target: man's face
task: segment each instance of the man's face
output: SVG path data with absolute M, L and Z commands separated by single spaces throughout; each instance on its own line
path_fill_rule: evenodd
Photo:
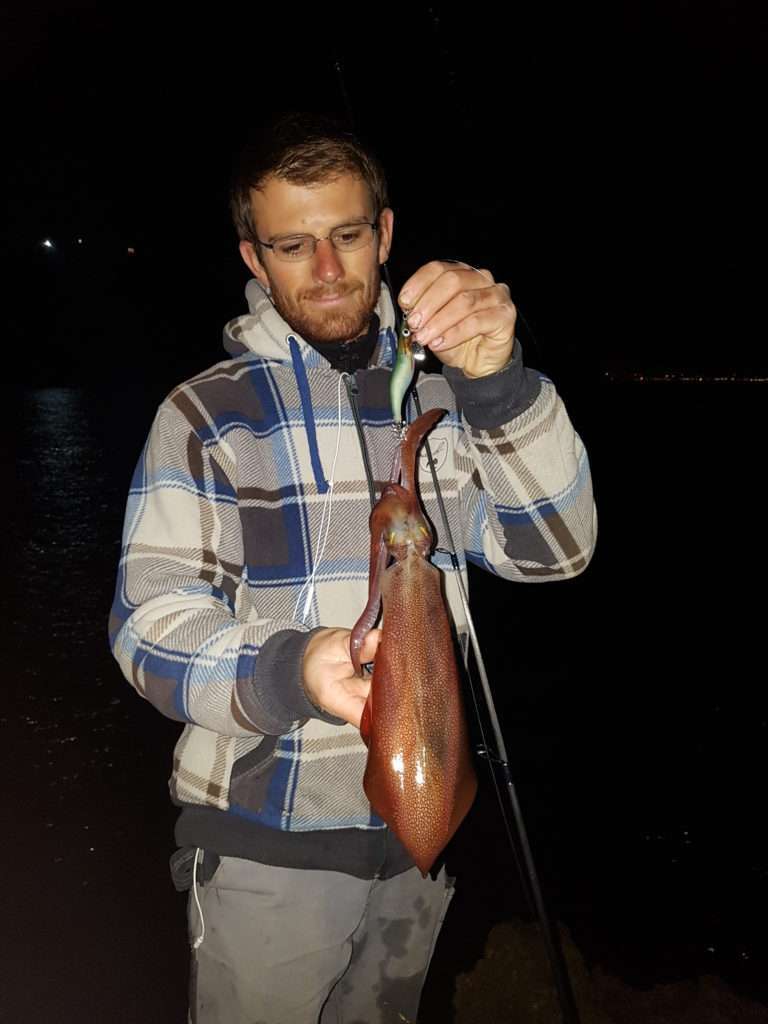
M 354 175 L 346 174 L 324 184 L 300 187 L 271 176 L 263 188 L 252 192 L 253 217 L 259 240 L 268 243 L 281 236 L 311 234 L 321 239 L 312 258 L 299 262 L 283 262 L 270 250 L 241 241 L 240 250 L 244 260 L 260 283 L 269 290 L 275 306 L 287 323 L 304 338 L 315 343 L 351 340 L 366 331 L 380 292 L 379 266 L 388 256 L 391 240 L 393 216 L 390 209 L 383 210 L 372 242 L 361 249 L 346 253 L 337 251 L 326 236 L 336 227 L 362 220 L 372 221 L 374 216 L 372 199 L 364 182 Z

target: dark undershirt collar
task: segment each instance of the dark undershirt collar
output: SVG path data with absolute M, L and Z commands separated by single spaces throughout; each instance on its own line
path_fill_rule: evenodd
M 368 366 L 377 342 L 379 333 L 379 317 L 373 313 L 367 332 L 352 340 L 340 342 L 307 342 L 331 364 L 338 372 L 353 373 L 357 370 Z

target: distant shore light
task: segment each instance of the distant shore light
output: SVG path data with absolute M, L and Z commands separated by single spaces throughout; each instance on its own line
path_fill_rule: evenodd
M 54 248 L 54 244 L 52 240 L 46 237 L 41 243 L 42 247 L 51 250 Z
M 135 255 L 135 248 L 133 247 L 128 247 L 126 252 L 130 255 Z

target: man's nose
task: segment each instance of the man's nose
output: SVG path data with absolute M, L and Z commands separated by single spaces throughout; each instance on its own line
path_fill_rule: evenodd
M 331 283 L 343 276 L 344 270 L 337 251 L 329 239 L 318 240 L 313 263 L 313 273 L 316 279 L 324 282 Z

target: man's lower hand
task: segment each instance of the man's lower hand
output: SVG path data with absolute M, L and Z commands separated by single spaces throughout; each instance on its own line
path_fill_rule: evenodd
M 326 628 L 314 634 L 307 645 L 303 660 L 303 684 L 310 701 L 322 710 L 338 717 L 359 728 L 363 710 L 370 688 L 370 679 L 356 676 L 350 657 L 350 630 L 342 628 Z M 373 661 L 381 635 L 381 629 L 373 629 L 366 635 L 361 650 L 361 662 Z

